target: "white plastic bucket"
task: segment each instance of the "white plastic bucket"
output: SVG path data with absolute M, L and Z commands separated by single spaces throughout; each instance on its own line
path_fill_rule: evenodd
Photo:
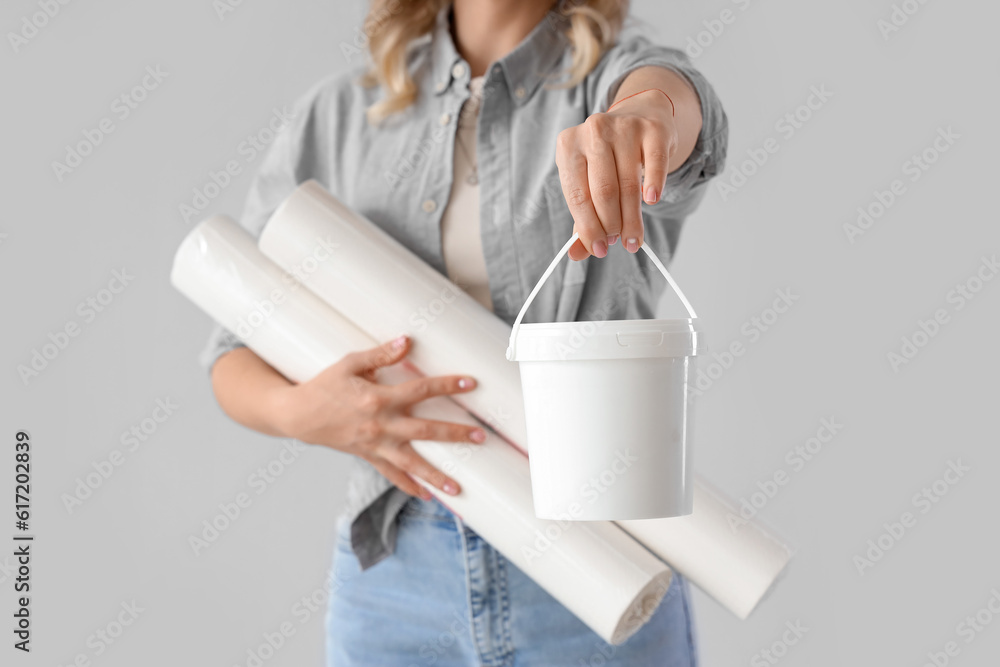
M 624 520 L 684 516 L 692 513 L 694 480 L 691 455 L 688 381 L 691 357 L 696 356 L 700 343 L 695 312 L 660 261 L 646 244 L 641 246 L 685 306 L 691 318 L 676 319 L 620 320 L 520 324 L 535 296 L 579 235 L 575 233 L 552 261 L 528 297 L 513 325 L 506 359 L 518 362 L 523 392 L 534 508 L 537 518 L 568 520 Z

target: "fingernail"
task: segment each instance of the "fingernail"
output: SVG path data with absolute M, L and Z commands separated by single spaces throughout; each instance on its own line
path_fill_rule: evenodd
M 396 350 L 402 349 L 405 346 L 407 337 L 403 335 L 394 340 L 392 344 L 392 348 Z
M 468 378 L 461 378 L 458 383 L 458 387 L 461 389 L 468 389 L 473 387 L 475 383 L 474 379 Z
M 657 200 L 658 194 L 655 188 L 651 185 L 646 187 L 645 197 L 646 203 L 650 204 L 654 204 Z
M 481 429 L 476 429 L 471 432 L 469 437 L 472 441 L 477 443 L 481 443 L 485 441 L 486 437 L 485 431 Z
M 592 247 L 594 256 L 601 258 L 605 257 L 607 254 L 607 246 L 606 242 L 602 240 L 598 240 L 593 242 Z
M 609 236 L 608 241 L 609 246 L 614 245 L 616 244 L 619 238 L 619 234 L 616 234 Z
M 638 240 L 635 238 L 629 238 L 626 242 L 626 248 L 628 252 L 633 253 L 637 252 L 639 248 Z
M 443 490 L 447 493 L 451 495 L 456 495 L 458 491 L 457 487 L 454 483 L 449 481 L 450 482 L 445 482 L 443 486 Z

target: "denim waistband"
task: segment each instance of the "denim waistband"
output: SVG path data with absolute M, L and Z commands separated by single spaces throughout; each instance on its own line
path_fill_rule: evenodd
M 452 522 L 455 521 L 456 515 L 441 502 L 433 497 L 429 500 L 424 500 L 418 497 L 410 497 L 401 510 L 401 514 L 412 516 L 435 519 Z

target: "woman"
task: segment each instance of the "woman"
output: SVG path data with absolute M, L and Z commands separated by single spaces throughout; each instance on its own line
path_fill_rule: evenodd
M 683 221 L 704 196 L 707 181 L 723 168 L 727 136 L 726 117 L 713 90 L 681 53 L 620 32 L 628 8 L 625 0 L 593 0 L 558 3 L 516 0 L 373 0 L 365 27 L 372 64 L 362 80 L 355 71 L 321 80 L 298 101 L 293 119 L 272 145 L 251 188 L 242 223 L 257 234 L 276 207 L 303 181 L 315 177 L 345 203 L 372 220 L 510 324 L 548 262 L 574 230 L 581 234 L 570 259 L 552 277 L 536 299 L 526 321 L 651 318 L 666 285 L 638 250 L 646 242 L 662 257 L 673 255 Z M 327 625 L 329 665 L 696 665 L 687 582 L 677 575 L 652 620 L 623 646 L 608 646 L 414 481 L 417 476 L 448 495 L 462 492 L 456 482 L 424 461 L 409 444 L 410 439 L 479 444 L 486 436 L 480 428 L 413 418 L 410 407 L 427 397 L 475 391 L 475 377 L 431 377 L 395 386 L 378 384 L 378 368 L 404 360 L 411 342 L 406 336 L 341 360 L 308 382 L 293 385 L 223 329 L 216 328 L 205 356 L 219 404 L 233 420 L 266 434 L 289 437 L 356 455 L 345 509 L 339 520 Z

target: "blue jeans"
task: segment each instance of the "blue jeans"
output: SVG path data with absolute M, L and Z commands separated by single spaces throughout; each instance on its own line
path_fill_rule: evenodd
M 409 499 L 400 513 L 395 553 L 362 573 L 350 547 L 349 522 L 340 520 L 331 575 L 331 594 L 326 617 L 327 667 L 361 666 L 366 667 L 464 667 L 469 666 L 500 667 L 697 667 L 697 658 L 688 582 L 676 573 L 669 589 L 651 620 L 625 643 L 617 647 L 609 645 L 436 500 Z

